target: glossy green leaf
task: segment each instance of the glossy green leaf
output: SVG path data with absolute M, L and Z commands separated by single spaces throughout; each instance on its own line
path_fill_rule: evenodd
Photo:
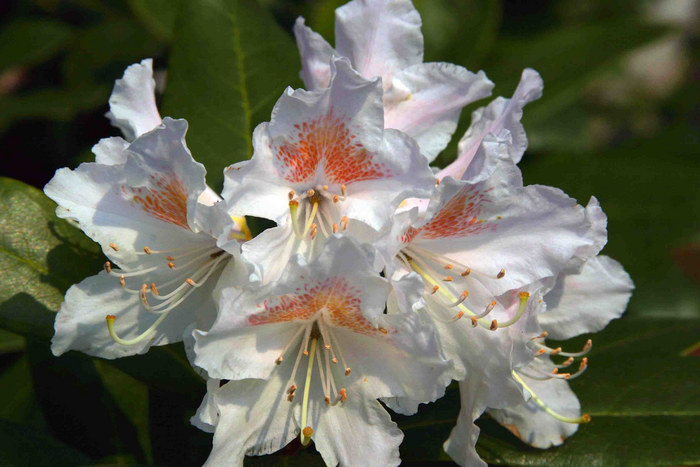
M 0 72 L 4 71 L 11 66 L 32 66 L 50 58 L 62 50 L 69 44 L 71 37 L 71 30 L 65 23 L 46 20 L 26 20 L 11 23 L 0 30 Z
M 169 67 L 169 74 L 163 111 L 163 115 L 187 119 L 190 124 L 187 141 L 196 159 L 206 165 L 208 182 L 212 187 L 220 188 L 223 180 L 223 168 L 235 162 L 247 159 L 252 155 L 252 131 L 258 123 L 269 120 L 272 107 L 286 86 L 297 85 L 299 67 L 298 54 L 292 38 L 278 26 L 273 19 L 252 0 L 208 0 L 200 2 L 185 2 L 177 23 Z
M 172 40 L 173 32 L 177 15 L 180 7 L 180 0 L 128 0 L 128 3 L 135 15 L 153 34 L 162 40 L 167 41 Z
M 4 208 L 0 216 L 0 293 L 0 327 L 24 335 L 47 339 L 53 334 L 53 312 L 57 311 L 65 291 L 71 285 L 100 269 L 101 257 L 98 247 L 78 229 L 55 216 L 55 204 L 39 190 L 12 179 L 0 178 L 0 199 Z

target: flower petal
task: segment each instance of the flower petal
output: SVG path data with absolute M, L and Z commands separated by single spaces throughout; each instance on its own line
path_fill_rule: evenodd
M 559 421 L 547 413 L 532 398 L 518 406 L 502 409 L 490 409 L 489 413 L 499 422 L 524 442 L 533 446 L 544 449 L 562 444 L 566 437 L 570 436 L 577 431 L 579 425 Z M 565 380 L 555 378 L 543 381 L 521 376 L 528 386 L 554 411 L 564 416 L 576 418 L 580 416 L 580 404 L 577 398 Z
M 211 378 L 208 378 L 206 382 L 207 392 L 204 397 L 194 416 L 190 417 L 190 422 L 195 426 L 201 430 L 210 433 L 214 433 L 219 417 L 218 411 L 214 400 L 215 392 L 220 388 L 220 380 Z
M 196 290 L 158 325 L 150 336 L 133 345 L 123 345 L 116 342 L 110 337 L 105 319 L 108 314 L 116 317 L 114 326 L 117 333 L 122 339 L 132 339 L 145 331 L 161 316 L 146 310 L 142 304 L 138 293 L 129 293 L 120 286 L 117 278 L 102 272 L 71 287 L 68 291 L 55 320 L 55 334 L 52 340 L 52 352 L 58 356 L 69 350 L 78 350 L 93 356 L 112 359 L 146 352 L 152 345 L 161 345 L 181 341 L 183 332 L 191 323 L 196 322 L 200 313 L 215 309 L 211 297 L 213 281 Z M 149 282 L 162 283 L 167 280 L 167 274 L 155 273 L 148 278 Z
M 486 107 L 476 110 L 472 115 L 472 124 L 460 141 L 458 149 L 458 158 L 438 174 L 440 178 L 447 176 L 461 178 L 475 157 L 480 146 L 485 137 L 490 134 L 499 135 L 504 129 L 510 133 L 511 143 L 508 149 L 508 154 L 515 163 L 519 162 L 528 144 L 526 135 L 521 123 L 523 108 L 526 104 L 541 97 L 543 88 L 543 82 L 540 76 L 535 70 L 525 69 L 522 74 L 521 80 L 511 99 L 499 97 Z
M 302 63 L 302 67 L 301 76 L 308 90 L 314 90 L 326 88 L 330 85 L 331 74 L 330 61 L 334 53 L 333 49 L 325 40 L 322 36 L 306 26 L 304 18 L 300 17 L 296 20 L 294 27 L 294 32 Z
M 118 127 L 122 132 L 127 140 L 131 141 L 161 124 L 161 118 L 155 102 L 155 82 L 153 78 L 152 59 L 145 59 L 139 63 L 129 66 L 125 71 L 122 79 L 116 80 L 114 88 L 109 100 L 110 110 L 106 115 L 110 120 L 113 126 Z
M 421 31 L 421 18 L 409 0 L 382 0 L 369 2 L 356 0 L 346 4 L 336 10 L 335 37 L 337 50 L 340 56 L 350 58 L 353 67 L 366 77 L 380 76 L 389 79 L 395 71 L 423 62 L 423 37 Z
M 539 316 L 539 322 L 544 330 L 548 332 L 550 338 L 564 340 L 580 334 L 600 331 L 612 320 L 620 317 L 625 310 L 634 286 L 633 282 L 620 263 L 606 256 L 598 256 L 586 262 L 580 274 L 564 274 L 559 276 L 553 289 L 544 296 L 549 310 Z
M 298 420 L 298 404 L 292 407 L 286 399 L 284 384 L 289 375 L 277 373 L 268 380 L 249 379 L 228 382 L 214 393 L 214 404 L 219 414 L 214 433 L 213 448 L 205 464 L 209 466 L 232 465 L 243 466 L 244 455 L 262 455 L 274 452 L 285 446 L 299 433 Z
M 403 435 L 384 408 L 376 401 L 359 396 L 351 397 L 341 406 L 330 407 L 320 418 L 318 428 L 313 439 L 317 449 L 321 454 L 326 465 L 376 465 L 385 466 L 400 465 L 399 448 Z
M 120 137 L 102 138 L 97 144 L 93 146 L 92 151 L 95 155 L 95 162 L 100 164 L 109 165 L 118 165 L 123 164 L 127 161 L 129 143 Z
M 452 430 L 449 437 L 445 442 L 443 446 L 444 450 L 452 459 L 455 462 L 461 466 L 486 466 L 487 464 L 478 455 L 475 448 L 478 438 L 481 429 L 473 423 L 483 412 L 485 407 L 479 401 L 479 395 L 484 389 L 476 377 L 459 383 L 460 395 L 460 402 L 461 406 L 456 425 Z
M 494 84 L 481 71 L 476 74 L 472 73 L 461 67 L 448 63 L 420 63 L 394 73 L 391 84 L 384 97 L 385 113 L 385 127 L 397 129 L 414 138 L 420 146 L 422 154 L 431 162 L 448 143 L 457 125 L 457 121 L 464 106 L 489 95 Z
M 95 163 L 83 163 L 76 170 L 60 169 L 44 189 L 45 193 L 59 204 L 58 217 L 76 219 L 85 233 L 100 244 L 105 254 L 122 267 L 134 267 L 143 260 L 138 253 L 146 246 L 160 250 L 179 248 L 190 244 L 193 248 L 211 241 L 211 237 L 194 235 L 192 219 L 199 194 L 205 189 L 203 165 L 195 163 L 183 141 L 187 122 L 165 118 L 163 126 L 139 138 L 129 146 L 126 163 L 117 165 L 106 165 Z
M 431 220 L 419 228 L 420 232 L 409 245 L 443 255 L 492 279 L 487 283 L 494 296 L 555 275 L 564 268 L 578 249 L 592 243 L 587 236 L 590 225 L 586 218 L 584 209 L 558 189 L 542 186 L 521 187 L 519 171 L 512 161 L 503 161 L 503 165 L 485 182 L 472 184 L 447 178 L 442 181 L 433 198 L 426 217 Z

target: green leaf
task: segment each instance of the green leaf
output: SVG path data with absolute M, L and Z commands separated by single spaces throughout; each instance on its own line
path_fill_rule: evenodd
M 0 464 L 16 466 L 35 466 L 39 465 L 68 466 L 82 465 L 91 463 L 91 459 L 77 450 L 55 440 L 46 433 L 41 432 L 27 426 L 0 419 Z
M 174 26 L 180 5 L 180 0 L 128 0 L 128 3 L 135 15 L 154 35 L 164 41 L 168 42 L 172 40 Z
M 293 40 L 252 0 L 208 0 L 199 2 L 184 2 L 177 24 L 169 66 L 169 74 L 163 114 L 178 118 L 186 118 L 190 124 L 187 140 L 195 158 L 207 167 L 209 184 L 216 189 L 221 187 L 224 168 L 233 163 L 248 159 L 252 153 L 252 131 L 258 123 L 269 120 L 272 107 L 286 86 L 298 84 L 299 59 Z
M 98 107 L 106 103 L 111 90 L 111 86 L 94 84 L 89 84 L 82 87 L 72 88 L 48 88 L 0 97 L 0 132 L 4 131 L 17 120 L 31 118 L 39 118 L 60 121 L 68 121 L 76 117 L 78 113 Z
M 0 217 L 0 294 L 0 326 L 15 333 L 46 339 L 53 334 L 53 312 L 57 311 L 65 291 L 70 285 L 99 270 L 102 257 L 98 247 L 78 229 L 55 216 L 55 205 L 39 190 L 16 180 L 0 177 L 0 201 L 4 207 Z
M 0 72 L 4 71 L 11 66 L 32 66 L 50 58 L 62 50 L 69 44 L 71 37 L 71 32 L 68 26 L 57 21 L 39 20 L 14 21 L 0 31 Z

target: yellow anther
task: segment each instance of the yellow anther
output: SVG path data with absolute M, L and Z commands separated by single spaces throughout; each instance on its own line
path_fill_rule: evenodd
M 176 267 L 174 263 L 172 262 L 168 262 L 167 264 L 170 269 L 176 269 Z
M 439 289 L 439 286 L 438 285 L 434 285 L 432 288 L 431 293 L 431 295 L 436 293 Z
M 497 278 L 500 279 L 504 277 L 505 275 L 505 269 L 501 269 L 497 275 Z
M 151 255 L 152 254 L 152 250 L 147 246 L 144 246 L 143 251 L 144 249 L 144 251 L 147 255 Z
M 119 279 L 119 282 L 121 287 L 125 287 L 126 284 L 124 276 L 125 275 L 121 275 Z
M 453 281 L 453 277 L 451 276 L 445 276 L 442 280 L 446 282 L 451 282 Z
M 189 278 L 185 281 L 188 285 L 192 286 L 196 286 L 196 285 L 195 281 L 190 278 Z
M 110 242 L 109 247 L 115 251 L 119 251 L 119 249 L 117 245 L 113 243 L 111 243 Z
M 472 269 L 468 268 L 463 272 L 462 271 L 461 276 L 464 277 L 468 276 L 471 272 L 471 270 Z
M 489 330 L 490 329 L 492 331 L 496 331 L 494 330 L 498 329 L 498 323 L 496 319 L 492 320 Z
M 111 273 L 112 269 L 110 261 L 108 261 L 104 263 L 104 268 L 107 273 Z
M 341 388 L 339 391 L 340 402 L 345 402 L 347 399 L 347 392 L 345 388 Z
M 159 296 L 159 292 L 157 288 L 155 283 L 153 282 L 152 282 L 150 287 L 153 294 L 153 295 L 158 296 Z

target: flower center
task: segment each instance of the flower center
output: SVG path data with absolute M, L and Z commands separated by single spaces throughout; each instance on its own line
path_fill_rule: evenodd
M 494 331 L 498 329 L 511 326 L 519 321 L 525 311 L 529 294 L 525 292 L 520 294 L 521 301 L 518 310 L 514 316 L 504 321 L 500 322 L 496 319 L 489 320 L 485 318 L 495 310 L 499 312 L 504 311 L 504 307 L 493 297 L 481 312 L 475 312 L 470 309 L 470 302 L 475 302 L 470 297 L 469 282 L 472 275 L 477 275 L 486 280 L 497 280 L 505 277 L 505 270 L 501 269 L 496 275 L 490 275 L 469 267 L 442 255 L 414 246 L 407 246 L 396 256 L 408 269 L 416 272 L 423 278 L 425 287 L 424 298 L 426 302 L 428 311 L 432 313 L 437 320 L 443 322 L 455 322 L 461 320 L 465 315 L 470 318 L 473 327 L 480 326 Z M 451 314 L 447 317 L 442 316 L 447 312 Z M 451 310 L 458 310 L 454 315 Z
M 123 345 L 133 345 L 149 337 L 172 310 L 176 308 L 186 300 L 199 288 L 203 286 L 214 273 L 227 263 L 232 256 L 215 246 L 215 241 L 199 248 L 188 247 L 157 251 L 145 246 L 142 253 L 137 253 L 151 258 L 155 256 L 155 261 L 149 261 L 132 270 L 113 268 L 109 260 L 104 264 L 105 271 L 118 279 L 120 287 L 129 294 L 138 294 L 143 307 L 158 318 L 144 332 L 131 339 L 121 339 L 114 328 L 115 316 L 111 315 L 106 316 L 108 331 L 114 341 Z M 148 279 L 153 275 L 160 275 L 164 273 L 172 276 L 160 284 Z M 138 289 L 131 288 L 127 285 L 135 279 L 142 284 Z M 110 243 L 110 247 L 117 251 L 119 246 Z
M 319 185 L 314 189 L 310 189 L 299 195 L 293 190 L 288 193 L 290 214 L 295 236 L 301 241 L 310 236 L 311 240 L 315 239 L 320 229 L 325 238 L 338 231 L 347 229 L 348 219 L 345 215 L 337 222 L 332 221 L 337 215 L 337 210 L 333 206 L 347 199 L 347 191 L 345 185 L 339 185 L 340 194 L 332 193 L 327 185 Z

